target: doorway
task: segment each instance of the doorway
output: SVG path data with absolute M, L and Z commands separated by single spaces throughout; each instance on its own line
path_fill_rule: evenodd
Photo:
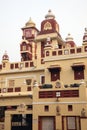
M 11 130 L 32 130 L 32 114 L 14 114 L 13 116 L 12 114 L 11 126 Z
M 55 130 L 55 117 L 53 116 L 48 116 L 50 117 L 46 116 L 40 116 L 39 119 L 39 130 Z

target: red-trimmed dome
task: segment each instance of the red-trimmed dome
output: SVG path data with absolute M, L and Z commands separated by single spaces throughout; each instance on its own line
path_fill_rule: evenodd
M 43 34 L 46 33 L 44 34 L 49 33 L 58 32 L 59 34 L 59 26 L 55 19 L 55 15 L 53 14 L 51 10 L 49 10 L 47 14 L 46 16 L 45 14 L 45 21 L 44 19 L 41 23 L 41 29 L 40 34 Z
M 6 50 L 3 56 L 2 55 L 2 60 L 9 60 L 9 55 L 8 57 Z
M 73 38 L 70 33 L 69 33 L 65 40 L 66 40 L 66 45 L 70 45 L 70 47 L 74 47 L 75 45 L 75 41 L 74 43 Z
M 85 28 L 85 32 L 83 38 L 83 42 L 87 42 L 87 28 Z

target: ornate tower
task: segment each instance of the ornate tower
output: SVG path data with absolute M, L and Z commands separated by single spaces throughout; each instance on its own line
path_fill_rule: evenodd
M 49 10 L 47 14 L 45 16 L 45 21 L 44 19 L 41 23 L 41 29 L 36 38 L 36 41 L 38 45 L 37 52 L 38 50 L 38 58 L 41 59 L 42 62 L 45 56 L 45 49 L 48 48 L 48 49 L 51 48 L 49 49 L 54 48 L 59 48 L 57 47 L 62 48 L 64 45 L 65 47 L 65 42 L 63 41 L 61 36 L 59 32 L 59 25 L 55 19 L 55 15 L 53 14 L 51 10 Z
M 23 33 L 22 40 L 20 46 L 21 61 L 27 61 L 32 60 L 36 58 L 36 43 L 34 41 L 35 38 L 38 32 L 39 32 L 37 28 L 36 27 L 35 23 L 33 22 L 31 18 L 29 20 L 22 29 Z

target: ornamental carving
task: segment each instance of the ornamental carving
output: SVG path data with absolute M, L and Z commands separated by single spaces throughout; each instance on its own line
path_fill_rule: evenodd
M 51 30 L 52 28 L 52 26 L 50 22 L 46 22 L 44 26 L 44 30 Z

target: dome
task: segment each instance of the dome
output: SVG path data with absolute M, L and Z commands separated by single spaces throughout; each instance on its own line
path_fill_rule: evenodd
M 31 16 L 29 20 L 27 23 L 26 23 L 24 28 L 31 27 L 35 27 L 37 25 L 32 21 Z
M 49 10 L 47 15 L 45 15 L 45 18 L 48 19 L 55 19 L 55 15 L 53 14 L 51 10 Z
M 8 57 L 6 50 L 3 56 L 2 55 L 2 60 L 9 60 L 9 55 Z
M 74 43 L 73 38 L 70 33 L 69 33 L 65 40 L 66 40 L 66 44 L 71 45 L 69 46 L 74 47 L 75 45 L 75 41 Z
M 86 42 L 87 40 L 87 28 L 85 28 L 85 32 L 83 38 L 83 42 Z
M 39 32 L 40 36 L 41 34 L 45 34 L 57 32 L 59 33 L 59 25 L 55 19 L 55 15 L 53 14 L 51 10 L 49 10 L 47 16 L 46 14 L 45 18 L 41 23 L 41 31 Z
M 66 38 L 66 42 L 71 41 L 73 41 L 73 38 L 70 33 L 69 33 L 67 37 Z

